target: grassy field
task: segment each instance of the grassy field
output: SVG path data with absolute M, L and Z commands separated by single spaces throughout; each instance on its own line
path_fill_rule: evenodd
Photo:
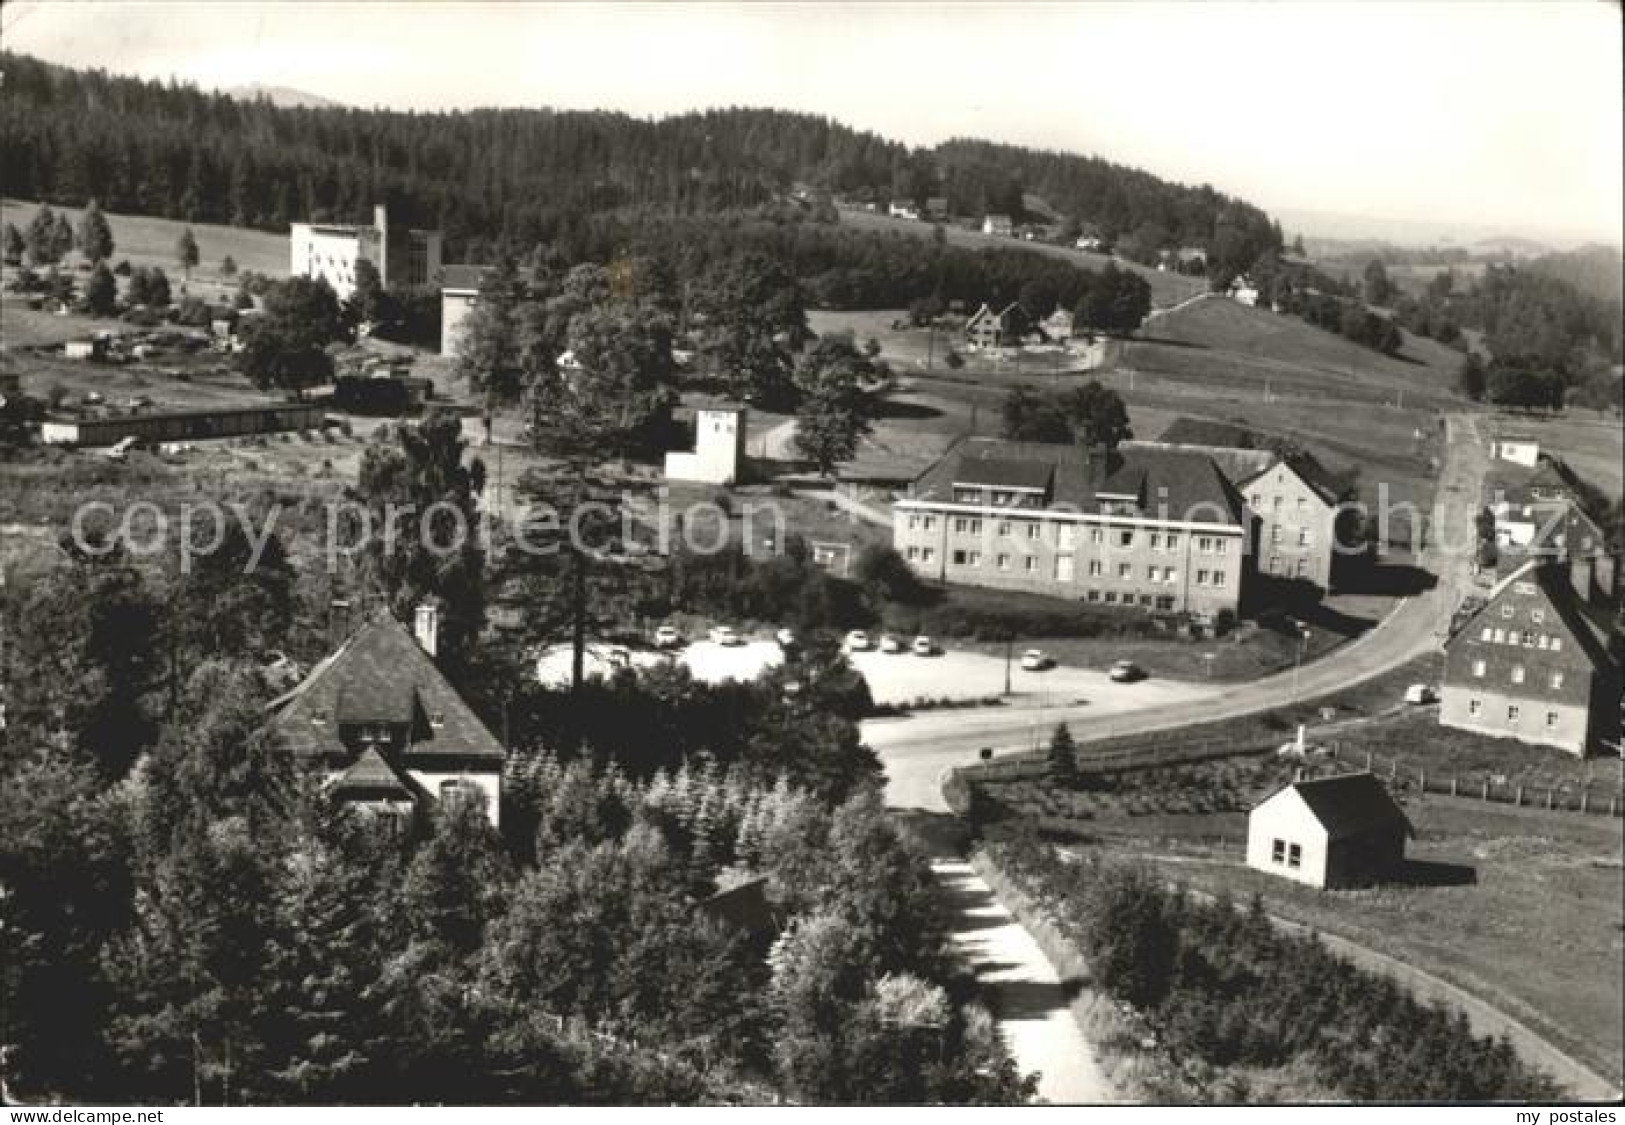
M 1448 980 L 1501 1008 L 1618 1084 L 1622 1075 L 1622 955 L 1625 951 L 1625 904 L 1622 900 L 1620 821 L 1497 807 L 1444 797 L 1410 801 L 1407 811 L 1419 834 L 1406 853 L 1438 878 L 1362 891 L 1318 892 L 1245 868 L 1238 845 L 1192 842 L 1202 834 L 1192 829 L 1184 841 L 1115 842 L 1112 847 L 1149 859 L 1169 876 L 1198 890 L 1243 901 L 1257 892 L 1273 914 L 1351 939 Z M 1241 814 L 1206 817 L 1225 836 L 1240 831 Z
M 1397 401 L 1400 392 L 1412 398 L 1451 399 L 1462 355 L 1433 341 L 1408 335 L 1399 354 L 1390 357 L 1313 326 L 1301 319 L 1215 297 L 1152 317 L 1124 351 L 1123 363 L 1144 370 L 1188 370 L 1187 365 L 1171 353 L 1197 351 L 1200 364 L 1218 358 L 1234 379 L 1270 380 L 1272 394 L 1289 395 L 1302 393 L 1364 401 L 1376 396 L 1379 401 Z
M 1496 415 L 1496 424 L 1512 432 L 1531 434 L 1539 440 L 1542 451 L 1561 458 L 1584 479 L 1615 498 L 1625 495 L 1625 430 L 1618 419 L 1588 411 L 1571 411 L 1562 416 L 1550 417 L 1538 415 Z M 1480 427 L 1488 433 L 1492 427 L 1486 423 Z
M 1047 243 L 1019 241 L 1007 237 L 984 235 L 980 231 L 950 224 L 944 226 L 948 243 L 953 246 L 974 250 L 997 247 L 1026 249 L 1070 262 L 1080 268 L 1098 272 L 1111 260 L 1120 268 L 1134 272 L 1146 278 L 1151 287 L 1153 304 L 1158 307 L 1170 306 L 1206 289 L 1206 279 L 1159 271 L 1130 262 Z M 898 218 L 852 209 L 841 209 L 840 222 L 856 229 L 885 234 L 894 234 L 925 239 L 933 236 L 934 224 Z
M 189 225 L 199 246 L 201 263 L 192 276 L 196 281 L 222 282 L 219 270 L 221 259 L 230 254 L 239 270 L 252 270 L 275 277 L 286 276 L 289 264 L 288 235 L 205 223 L 191 223 L 152 217 L 107 213 L 115 244 L 114 261 L 128 259 L 132 265 L 160 266 L 177 285 L 181 274 L 174 249 L 182 233 Z M 23 231 L 39 205 L 5 198 L 0 204 L 0 217 Z M 80 209 L 53 206 L 54 212 L 65 213 L 77 225 Z M 77 252 L 70 255 L 70 261 L 78 262 Z

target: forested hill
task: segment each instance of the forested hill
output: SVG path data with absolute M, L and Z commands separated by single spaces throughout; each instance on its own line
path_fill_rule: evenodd
M 666 205 L 682 213 L 758 205 L 801 183 L 864 199 L 948 197 L 956 213 L 1017 209 L 1024 190 L 1041 195 L 1072 220 L 1123 236 L 1152 223 L 1177 241 L 1205 246 L 1238 230 L 1255 254 L 1275 233 L 1263 212 L 1206 188 L 1190 188 L 1096 159 L 957 140 L 933 150 L 919 150 L 812 115 L 750 108 L 697 112 L 651 121 L 608 112 L 489 110 L 427 114 L 345 108 L 284 107 L 201 92 L 194 87 L 66 69 L 26 56 L 0 52 L 5 94 L 0 101 L 0 159 L 8 195 L 77 206 L 94 197 L 105 209 L 282 230 L 293 219 L 358 220 L 380 199 L 406 223 L 444 228 L 455 248 L 465 238 L 502 233 L 525 245 L 587 212 L 634 205 Z

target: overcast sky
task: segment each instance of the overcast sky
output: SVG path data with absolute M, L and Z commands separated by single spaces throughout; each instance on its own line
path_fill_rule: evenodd
M 352 104 L 426 110 L 490 105 L 620 109 L 643 117 L 727 104 L 811 110 L 916 145 L 967 135 L 1094 154 L 1188 182 L 1206 181 L 1276 212 L 1314 210 L 1542 234 L 1622 239 L 1621 16 L 1617 4 L 1570 0 L 1529 3 L 1333 3 L 709 4 L 158 3 L 22 1 L 0 8 L 5 47 L 61 63 L 215 85 L 282 84 Z

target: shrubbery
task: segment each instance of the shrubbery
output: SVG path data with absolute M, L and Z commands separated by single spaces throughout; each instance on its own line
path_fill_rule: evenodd
M 1184 1064 L 1182 1097 L 1210 1098 L 1221 1068 L 1292 1069 L 1339 1097 L 1357 1101 L 1553 1101 L 1560 1093 L 1551 1080 L 1523 1064 L 1507 1041 L 1474 1036 L 1463 1014 L 1421 1003 L 1389 978 L 1368 972 L 1329 952 L 1315 937 L 1284 933 L 1271 923 L 1258 900 L 1243 910 L 1226 901 L 1206 902 L 1167 888 L 1151 871 L 1095 856 L 1063 863 L 1052 850 L 1027 837 L 989 845 L 994 860 L 1054 915 L 1088 960 L 1097 986 L 1133 1007 L 1152 1029 L 1161 1053 Z

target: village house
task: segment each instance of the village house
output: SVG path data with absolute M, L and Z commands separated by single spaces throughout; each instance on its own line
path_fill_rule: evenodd
M 1103 605 L 1191 615 L 1204 623 L 1239 609 L 1248 561 L 1245 551 L 1246 519 L 1240 498 L 1208 456 L 1173 449 L 1127 448 L 1112 454 L 1101 448 L 967 437 L 957 443 L 917 479 L 894 509 L 894 546 L 915 572 L 928 579 L 1044 594 Z
M 1041 328 L 1045 336 L 1052 342 L 1065 342 L 1072 338 L 1075 328 L 1075 318 L 1072 312 L 1063 308 L 1058 308 L 1042 321 Z
M 1380 781 L 1368 771 L 1292 782 L 1261 802 L 1249 813 L 1246 858 L 1248 867 L 1321 889 L 1367 886 L 1385 880 L 1403 867 L 1406 838 L 1415 834 L 1406 816 Z
M 1491 440 L 1491 453 L 1495 459 L 1533 468 L 1538 464 L 1540 450 L 1539 441 L 1529 435 L 1510 433 L 1502 433 Z
M 1253 549 L 1259 574 L 1304 582 L 1324 591 L 1331 590 L 1334 574 L 1340 505 L 1339 489 L 1322 466 L 1308 454 L 1285 456 L 1259 445 L 1257 436 L 1243 427 L 1204 419 L 1178 418 L 1155 442 L 1129 442 L 1125 446 L 1165 447 L 1207 454 L 1243 497 L 1255 523 Z
M 1014 234 L 1014 224 L 1010 215 L 991 213 L 985 216 L 981 228 L 983 234 L 1008 237 Z
M 1600 628 L 1587 618 L 1564 567 L 1533 558 L 1497 584 L 1484 605 L 1460 623 L 1446 643 L 1446 658 L 1440 708 L 1441 725 L 1553 747 L 1584 756 L 1604 741 L 1618 739 L 1620 687 L 1619 668 L 1606 650 Z
M 946 197 L 931 197 L 926 200 L 924 216 L 927 220 L 935 222 L 947 221 L 951 216 L 949 201 Z
M 920 211 L 917 205 L 910 201 L 892 201 L 888 208 L 888 216 L 912 220 L 920 220 Z
M 290 275 L 325 279 L 342 301 L 348 299 L 355 289 L 355 269 L 361 260 L 372 262 L 384 289 L 427 284 L 441 271 L 442 239 L 441 231 L 391 228 L 386 206 L 376 204 L 371 225 L 311 223 L 292 223 L 290 231 Z
M 1246 275 L 1240 275 L 1231 284 L 1228 290 L 1228 296 L 1237 303 L 1250 307 L 1256 306 L 1260 295 L 1259 289 L 1250 277 Z
M 1027 330 L 1027 318 L 1025 312 L 1017 302 L 1011 302 L 995 313 L 985 302 L 966 322 L 964 332 L 967 345 L 977 349 L 987 349 L 1018 346 Z
M 270 727 L 301 770 L 318 774 L 339 799 L 378 815 L 403 820 L 426 814 L 442 801 L 480 799 L 493 826 L 499 821 L 504 748 L 445 679 L 434 662 L 438 638 L 438 610 L 425 604 L 417 609 L 412 631 L 385 609 L 371 617 L 291 691 L 272 702 Z

